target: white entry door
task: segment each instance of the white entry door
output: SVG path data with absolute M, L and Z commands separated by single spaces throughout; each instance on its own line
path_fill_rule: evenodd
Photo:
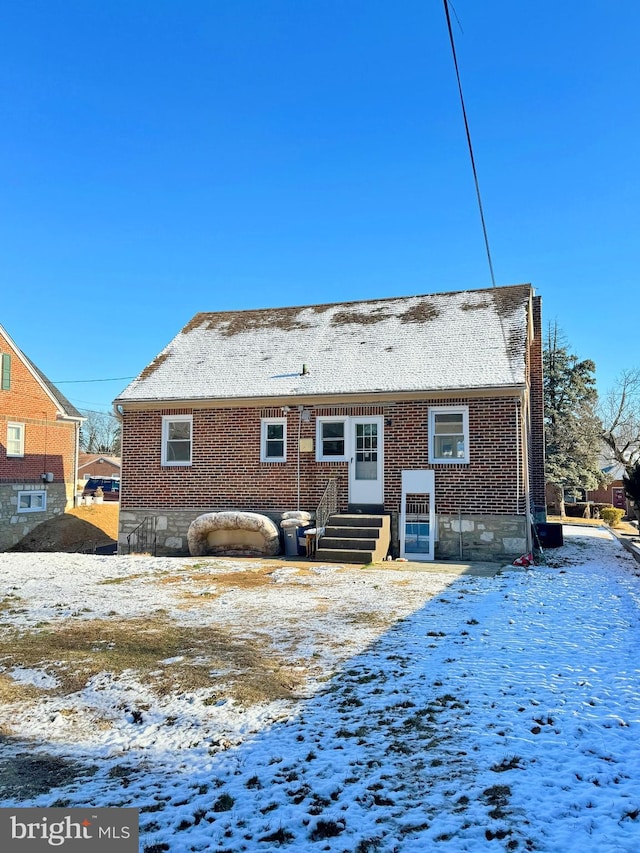
M 350 419 L 350 448 L 351 452 L 349 470 L 349 504 L 371 504 L 380 505 L 384 504 L 383 485 L 383 417 L 356 417 Z

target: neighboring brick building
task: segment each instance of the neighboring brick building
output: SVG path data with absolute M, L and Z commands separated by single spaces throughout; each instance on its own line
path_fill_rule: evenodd
M 315 510 L 331 478 L 336 478 L 339 511 L 382 512 L 393 515 L 393 551 L 418 559 L 430 557 L 512 559 L 531 548 L 530 513 L 544 504 L 542 364 L 540 301 L 529 284 L 508 287 L 316 306 L 198 314 L 115 401 L 122 415 L 121 543 L 146 516 L 156 518 L 159 553 L 187 553 L 186 531 L 194 517 L 208 511 L 238 509 L 264 513 L 276 519 L 284 509 Z M 421 536 L 429 540 L 428 547 L 417 544 Z
M 0 550 L 8 550 L 39 524 L 73 505 L 77 472 L 79 430 L 83 417 L 15 344 L 0 325 Z
M 90 477 L 99 477 L 116 478 L 120 477 L 120 457 L 106 455 L 81 452 L 79 455 L 78 476 L 80 483 Z
M 609 503 L 613 506 L 620 509 L 624 509 L 627 515 L 633 515 L 632 507 L 626 496 L 623 480 L 623 476 L 625 472 L 624 466 L 619 463 L 614 463 L 602 468 L 603 474 L 607 476 L 608 484 L 597 489 L 587 492 L 586 496 L 587 500 L 597 503 Z

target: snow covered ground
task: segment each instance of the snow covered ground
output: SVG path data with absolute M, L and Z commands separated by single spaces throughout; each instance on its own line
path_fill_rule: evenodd
M 140 808 L 141 851 L 331 851 L 348 853 L 506 850 L 619 852 L 640 850 L 640 567 L 605 530 L 565 526 L 565 547 L 547 552 L 548 565 L 486 577 L 392 570 L 267 565 L 242 561 L 15 554 L 0 554 L 0 790 L 4 806 L 126 806 Z

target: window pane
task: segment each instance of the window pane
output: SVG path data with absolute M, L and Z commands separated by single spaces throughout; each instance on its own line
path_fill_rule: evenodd
M 448 413 L 444 414 L 435 414 L 435 434 L 442 434 L 461 433 L 463 428 L 463 417 L 462 413 Z
M 284 435 L 284 424 L 267 424 L 267 441 L 276 440 L 282 440 Z
M 190 440 L 190 435 L 191 425 L 190 421 L 174 421 L 168 423 L 168 440 Z
M 344 456 L 345 453 L 344 448 L 344 440 L 331 440 L 323 442 L 323 456 Z
M 356 458 L 355 475 L 356 480 L 377 480 L 378 474 L 378 470 L 377 461 L 366 458 Z M 359 457 L 370 457 L 370 454 L 359 454 Z
M 464 435 L 448 435 L 446 436 L 434 436 L 434 456 L 437 458 L 464 458 Z
M 281 440 L 272 440 L 267 442 L 266 449 L 266 454 L 267 458 L 284 458 L 284 442 Z
M 429 522 L 407 522 L 405 525 L 405 553 L 429 554 Z
M 167 461 L 190 461 L 190 457 L 191 445 L 190 441 L 173 441 L 167 443 Z
M 327 422 L 322 424 L 322 433 L 323 439 L 339 438 L 344 439 L 344 422 Z

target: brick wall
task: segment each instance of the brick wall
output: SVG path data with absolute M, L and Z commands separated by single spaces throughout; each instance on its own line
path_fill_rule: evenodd
M 174 511 L 199 506 L 213 511 L 232 508 L 268 512 L 297 508 L 297 458 L 298 412 L 294 408 L 287 416 L 287 463 L 260 463 L 260 417 L 283 417 L 282 409 L 252 409 L 231 407 L 208 410 L 164 410 L 124 413 L 122 432 L 122 479 L 121 508 L 149 507 Z M 313 408 L 310 422 L 301 422 L 300 437 L 313 439 L 314 452 L 300 454 L 300 508 L 315 509 L 330 476 L 337 476 L 340 508 L 345 510 L 348 499 L 348 470 L 346 462 L 315 462 L 316 417 L 324 415 L 381 415 L 384 419 L 384 455 L 385 509 L 397 512 L 401 502 L 401 470 L 432 467 L 436 472 L 436 506 L 438 512 L 514 514 L 522 511 L 524 486 L 521 449 L 518 442 L 517 403 L 514 398 L 433 400 L 433 405 L 469 405 L 470 463 L 459 465 L 428 465 L 428 402 L 397 402 L 381 406 L 323 407 Z M 163 467 L 161 463 L 162 414 L 193 414 L 193 463 L 187 467 Z
M 0 335 L 0 353 L 9 353 L 11 357 L 10 389 L 0 391 L 0 551 L 12 546 L 39 524 L 62 512 L 73 504 L 77 423 L 57 420 L 57 407 L 4 336 Z M 46 510 L 30 512 L 18 512 L 18 498 L 21 491 L 46 491 Z M 12 422 L 22 424 L 24 428 L 24 455 L 20 457 L 7 456 L 7 425 Z M 42 473 L 53 473 L 53 483 L 42 483 Z
M 79 468 L 78 475 L 80 479 L 88 477 L 105 477 L 107 478 L 120 476 L 120 468 L 119 466 L 105 460 L 102 461 L 96 460 L 83 465 Z
M 9 390 L 0 390 L 0 480 L 7 482 L 39 479 L 43 472 L 52 472 L 55 480 L 73 483 L 76 439 L 76 423 L 57 420 L 55 405 L 5 338 L 0 335 L 0 353 L 11 353 L 11 385 Z M 10 421 L 24 424 L 24 457 L 6 457 L 7 425 Z
M 532 504 L 544 508 L 545 504 L 545 485 L 544 462 L 545 451 L 544 438 L 544 410 L 543 365 L 542 354 L 543 350 L 541 320 L 541 297 L 532 297 L 534 338 L 528 356 L 529 360 L 530 404 L 530 440 L 529 453 L 531 496 Z

